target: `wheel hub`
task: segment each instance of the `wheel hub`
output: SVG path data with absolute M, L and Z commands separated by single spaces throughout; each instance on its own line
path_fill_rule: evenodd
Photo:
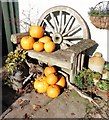
M 60 44 L 62 41 L 63 40 L 61 35 L 62 34 L 56 33 L 52 35 L 52 39 L 54 43 Z

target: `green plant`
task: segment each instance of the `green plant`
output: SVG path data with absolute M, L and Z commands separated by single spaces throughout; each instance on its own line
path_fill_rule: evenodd
M 93 89 L 94 85 L 94 83 L 93 78 L 100 79 L 101 78 L 101 74 L 90 70 L 90 69 L 83 68 L 75 77 L 74 79 L 74 83 L 78 88 L 82 90 L 86 90 L 89 91 Z
M 94 9 L 96 8 L 91 7 L 89 12 L 87 13 L 91 16 L 109 16 L 109 10 L 107 9 L 102 10 L 100 9 Z
M 109 89 L 109 80 L 101 80 L 97 83 L 97 87 L 102 90 L 108 91 Z
M 16 70 L 20 70 L 23 65 L 24 62 L 26 58 L 26 52 L 22 50 L 14 50 L 16 51 L 12 51 L 8 53 L 7 58 L 5 61 L 5 67 L 8 73 L 12 75 L 13 75 L 13 74 Z
M 107 61 L 104 66 L 104 69 L 105 71 L 109 71 L 109 63 Z
M 102 17 L 107 16 L 109 16 L 109 1 L 102 1 L 98 3 L 95 7 L 91 7 L 89 12 L 87 13 L 91 16 L 104 16 Z

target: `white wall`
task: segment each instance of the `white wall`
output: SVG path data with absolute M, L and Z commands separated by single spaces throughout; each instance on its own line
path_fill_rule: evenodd
M 105 60 L 108 61 L 109 61 L 109 56 L 107 56 L 109 49 L 109 44 L 107 48 L 107 33 L 109 33 L 109 32 L 106 31 L 108 30 L 102 30 L 98 29 L 92 25 L 88 15 L 88 12 L 90 7 L 94 7 L 95 5 L 101 1 L 102 0 L 19 0 L 19 8 L 20 16 L 20 20 L 22 20 L 26 17 L 24 16 L 26 15 L 22 14 L 23 9 L 25 12 L 26 10 L 25 14 L 28 15 L 28 14 L 27 10 L 28 11 L 31 9 L 29 8 L 33 8 L 33 10 L 31 10 L 31 21 L 35 22 L 36 25 L 38 19 L 41 15 L 46 10 L 51 7 L 58 5 L 65 5 L 71 7 L 77 11 L 79 13 L 80 13 L 83 18 L 84 18 L 88 25 L 91 33 L 91 38 L 96 41 L 99 45 L 96 51 L 100 52 L 102 53 Z M 24 28 L 23 30 L 21 26 L 21 32 L 23 32 Z

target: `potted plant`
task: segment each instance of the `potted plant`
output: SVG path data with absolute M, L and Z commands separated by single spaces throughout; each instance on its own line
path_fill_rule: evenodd
M 91 96 L 91 97 L 98 96 L 99 96 L 107 101 L 108 99 L 109 101 L 109 63 L 105 62 L 105 63 L 102 74 L 98 72 L 96 72 L 88 68 L 89 69 L 84 68 L 80 71 L 79 72 L 75 77 L 74 80 L 74 86 L 76 87 L 74 87 L 77 92 L 83 97 L 85 96 L 82 93 L 85 93 L 85 95 Z M 88 98 L 89 100 L 90 102 L 90 98 Z M 86 96 L 84 97 L 88 97 Z
M 104 98 L 104 100 L 106 96 L 106 100 L 109 92 L 109 91 L 109 63 L 104 65 L 103 73 L 101 74 L 98 72 L 92 71 L 92 70 L 88 68 L 89 69 L 84 68 L 76 75 L 74 79 L 74 83 L 78 88 L 79 89 L 83 92 L 87 93 L 90 94 L 88 93 L 93 93 L 97 95 L 98 97 L 98 95 Z
M 7 71 L 8 74 L 6 78 L 5 77 L 6 82 L 4 83 L 6 83 L 14 89 L 17 90 L 18 88 L 22 88 L 22 82 L 24 78 L 25 75 L 29 73 L 28 72 L 27 66 L 25 62 L 26 58 L 26 52 L 23 50 L 22 49 L 18 50 L 12 51 L 8 53 L 7 58 L 5 61 L 5 66 L 4 66 Z
M 105 92 L 109 92 L 109 63 L 106 63 L 104 66 L 102 77 L 102 79 L 97 83 L 97 87 L 100 91 Z
M 92 92 L 94 87 L 96 84 L 101 78 L 101 74 L 97 72 L 95 72 L 89 69 L 84 68 L 79 72 L 80 73 L 76 75 L 74 79 L 74 83 L 79 89 L 83 91 Z
M 88 13 L 90 17 L 90 19 L 93 25 L 98 28 L 103 29 L 109 29 L 109 1 L 103 1 L 99 3 L 94 7 L 91 7 L 89 12 Z

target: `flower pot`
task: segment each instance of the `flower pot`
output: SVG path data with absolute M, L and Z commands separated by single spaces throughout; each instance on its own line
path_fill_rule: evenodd
M 91 23 L 97 28 L 104 29 L 109 29 L 109 16 L 90 16 Z
M 103 69 L 105 61 L 104 60 L 101 53 L 97 52 L 96 52 L 93 57 L 89 58 L 89 60 L 88 67 L 93 71 L 98 72 L 102 74 Z

